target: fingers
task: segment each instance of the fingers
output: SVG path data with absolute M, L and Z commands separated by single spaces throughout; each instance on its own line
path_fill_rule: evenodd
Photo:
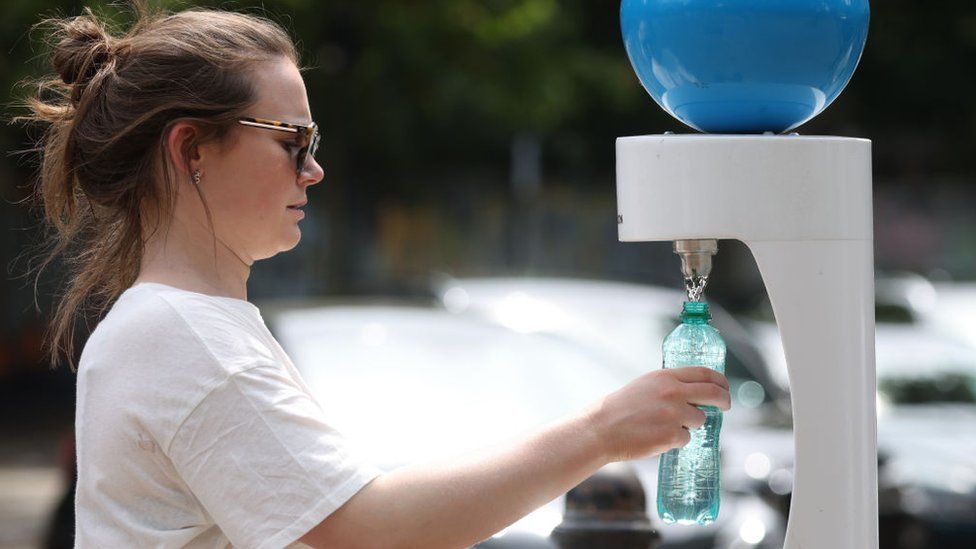
M 683 367 L 664 370 L 672 374 L 673 378 L 681 382 L 679 391 L 689 404 L 701 406 L 713 406 L 723 410 L 730 409 L 729 383 L 724 375 L 716 371 L 702 367 Z
M 727 390 L 729 389 L 728 381 L 724 375 L 714 370 L 708 368 L 696 366 L 673 368 L 665 371 L 671 372 L 675 379 L 687 383 L 711 383 L 722 387 Z
M 671 447 L 675 448 L 679 448 L 683 447 L 689 443 L 691 438 L 690 430 L 684 428 L 680 428 L 675 432 L 673 437 L 671 441 Z
M 689 383 L 684 385 L 686 398 L 688 403 L 699 406 L 713 406 L 725 411 L 730 409 L 731 405 L 730 398 L 730 394 L 728 390 L 711 383 Z
M 706 415 L 704 411 L 692 405 L 688 404 L 682 410 L 682 427 L 689 430 L 700 428 L 705 424 L 706 419 Z

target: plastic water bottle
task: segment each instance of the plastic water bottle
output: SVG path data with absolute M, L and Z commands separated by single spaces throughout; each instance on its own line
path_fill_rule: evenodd
M 690 430 L 691 438 L 686 446 L 668 451 L 660 458 L 657 499 L 658 514 L 665 523 L 694 524 L 707 525 L 717 519 L 720 503 L 720 478 L 719 437 L 722 421 L 722 411 L 712 406 L 700 406 L 706 414 L 706 422 L 701 428 Z M 663 344 L 663 368 L 677 368 L 691 366 L 701 366 L 725 373 L 726 346 L 718 331 L 709 324 L 710 316 L 706 302 L 685 301 L 681 315 L 682 323 L 667 336 Z

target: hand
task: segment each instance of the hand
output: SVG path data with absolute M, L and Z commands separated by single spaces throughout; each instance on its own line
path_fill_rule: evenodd
M 702 367 L 686 367 L 652 371 L 634 380 L 619 390 L 605 397 L 586 412 L 590 423 L 601 442 L 608 462 L 626 460 L 662 453 L 672 448 L 684 446 L 690 439 L 689 430 L 705 425 L 705 413 L 695 406 L 713 406 L 725 411 L 731 407 L 728 381 L 721 373 Z

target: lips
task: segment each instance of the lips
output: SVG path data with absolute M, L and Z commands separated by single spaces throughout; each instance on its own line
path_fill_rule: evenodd
M 287 206 L 287 208 L 292 209 L 299 209 L 307 204 L 307 201 L 305 201 L 300 203 Z

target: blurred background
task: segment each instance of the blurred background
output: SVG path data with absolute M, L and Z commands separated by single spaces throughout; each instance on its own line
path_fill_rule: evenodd
M 261 13 L 283 24 L 300 43 L 312 113 L 324 133 L 319 159 L 326 173 L 324 182 L 311 188 L 299 247 L 254 266 L 248 298 L 260 304 L 278 337 L 310 378 L 322 354 L 301 347 L 288 311 L 322 310 L 322 329 L 359 334 L 362 339 L 337 338 L 336 345 L 386 346 L 388 353 L 346 357 L 369 365 L 405 356 L 391 333 L 426 323 L 480 323 L 526 336 L 545 334 L 562 339 L 558 350 L 521 340 L 510 352 L 568 364 L 583 355 L 621 373 L 607 381 L 607 388 L 660 364 L 660 341 L 681 307 L 679 262 L 668 243 L 619 244 L 616 234 L 614 140 L 617 136 L 690 131 L 655 105 L 632 72 L 619 33 L 619 4 L 586 0 L 266 0 L 259 2 L 160 2 L 168 7 L 211 6 Z M 867 47 L 852 81 L 837 101 L 799 133 L 863 137 L 873 140 L 878 304 L 879 415 L 880 438 L 882 490 L 899 535 L 882 539 L 885 547 L 948 547 L 976 530 L 976 467 L 970 462 L 976 434 L 976 201 L 976 6 L 965 0 L 873 2 Z M 33 187 L 37 158 L 15 153 L 31 146 L 32 131 L 9 123 L 0 127 L 0 252 L 5 275 L 0 279 L 0 548 L 41 546 L 58 514 L 71 480 L 74 375 L 65 368 L 51 372 L 39 353 L 47 315 L 64 278 L 57 264 L 45 273 L 36 289 L 25 274 L 42 233 L 24 201 Z M 706 296 L 729 316 L 723 333 L 742 340 L 743 381 L 761 386 L 756 408 L 777 410 L 745 423 L 789 434 L 788 390 L 764 289 L 748 249 L 723 240 Z M 77 14 L 90 5 L 123 24 L 130 15 L 106 2 L 11 0 L 0 6 L 0 79 L 6 119 L 19 113 L 14 103 L 28 92 L 18 81 L 49 72 L 40 34 L 29 29 L 44 16 Z M 759 500 L 782 516 L 770 519 L 744 502 L 741 521 L 696 546 L 775 546 L 790 492 L 776 477 L 776 449 L 761 455 L 746 450 L 742 501 Z M 937 456 L 946 460 L 942 482 L 910 476 Z M 660 290 L 666 298 L 635 312 L 632 324 L 618 312 Z M 488 348 L 507 335 L 477 333 Z M 555 373 L 535 385 L 538 392 L 550 391 Z M 755 402 L 753 384 L 740 397 Z M 642 329 L 653 316 L 661 326 Z M 956 417 L 953 429 L 936 429 Z M 462 358 L 446 353 L 445 365 Z M 583 317 L 595 324 L 582 331 Z M 329 312 L 348 312 L 330 321 Z

